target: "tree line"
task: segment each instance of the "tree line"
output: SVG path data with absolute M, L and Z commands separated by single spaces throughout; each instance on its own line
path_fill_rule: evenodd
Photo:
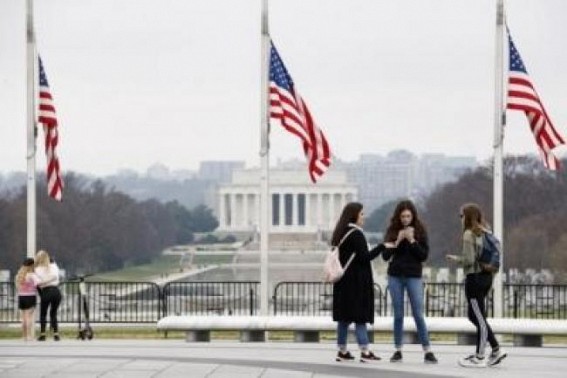
M 560 274 L 567 274 L 567 159 L 562 160 L 562 168 L 556 172 L 546 170 L 539 159 L 527 156 L 508 156 L 504 162 L 504 269 L 515 268 L 523 270 L 527 268 L 548 269 Z M 426 197 L 417 200 L 421 216 L 427 226 L 430 245 L 430 265 L 445 266 L 444 254 L 460 252 L 462 227 L 459 217 L 459 208 L 465 203 L 474 202 L 480 205 L 488 223 L 492 225 L 493 211 L 493 182 L 491 166 L 484 166 L 467 172 L 455 182 L 443 185 Z M 372 213 L 366 223 L 366 228 L 372 231 L 385 231 L 397 200 L 384 205 Z
M 137 201 L 125 194 L 108 187 L 101 180 L 93 181 L 72 173 L 65 175 L 65 183 L 63 201 L 59 203 L 47 197 L 44 177 L 37 180 L 37 248 L 46 250 L 71 274 L 75 272 L 94 273 L 122 268 L 126 265 L 148 263 L 166 247 L 173 245 L 191 243 L 194 232 L 207 232 L 215 229 L 218 224 L 210 209 L 201 205 L 189 210 L 175 201 L 163 203 L 153 199 L 142 201 Z M 0 200 L 0 269 L 8 269 L 14 272 L 26 256 L 26 237 L 27 233 L 26 212 L 26 187 L 10 192 L 3 192 Z
M 202 205 L 189 210 L 175 201 L 163 203 L 153 199 L 138 201 L 108 186 L 101 181 L 93 181 L 72 173 L 65 176 L 64 200 L 60 204 L 46 197 L 45 179 L 38 178 L 37 233 L 37 247 L 48 250 L 70 273 L 78 271 L 93 273 L 121 268 L 126 265 L 149 262 L 167 246 L 190 243 L 195 232 L 213 231 L 218 224 L 210 209 Z M 504 167 L 504 269 L 546 268 L 567 276 L 567 159 L 562 160 L 563 169 L 557 172 L 546 171 L 539 159 L 525 156 L 506 157 Z M 492 223 L 493 186 L 492 167 L 484 166 L 467 172 L 457 181 L 443 185 L 426 197 L 415 199 L 428 230 L 430 246 L 430 266 L 446 266 L 443 255 L 460 251 L 461 224 L 458 216 L 460 205 L 469 202 L 476 202 L 481 206 L 488 222 Z M 26 191 L 24 187 L 13 192 L 4 192 L 0 197 L 0 269 L 16 270 L 26 254 Z M 385 231 L 396 201 L 392 201 L 375 210 L 367 219 L 365 229 L 369 231 Z

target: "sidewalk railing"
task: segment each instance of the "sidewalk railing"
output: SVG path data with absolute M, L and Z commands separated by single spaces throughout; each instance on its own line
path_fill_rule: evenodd
M 157 284 L 146 282 L 90 282 L 86 284 L 87 298 L 91 322 L 96 323 L 151 323 L 160 318 L 161 289 Z M 59 310 L 59 321 L 73 323 L 78 321 L 80 315 L 84 322 L 83 308 L 80 304 L 80 298 L 78 288 L 78 282 L 65 282 L 60 285 L 63 298 Z
M 162 312 L 164 316 L 169 315 L 189 314 L 202 315 L 256 315 L 258 311 L 258 304 L 259 282 L 248 282 L 239 281 L 235 282 L 169 282 L 163 287 L 162 294 Z
M 279 282 L 275 287 L 272 299 L 273 303 L 273 314 L 279 315 L 311 316 L 332 315 L 333 284 L 318 281 L 308 282 Z M 375 312 L 377 316 L 381 316 L 383 309 L 383 294 L 380 286 L 374 283 Z
M 142 282 L 88 282 L 86 286 L 91 323 L 155 323 L 164 316 L 185 314 L 196 315 L 258 315 L 260 284 L 256 281 L 216 282 L 170 282 L 161 287 L 154 283 Z M 567 319 L 567 285 L 546 285 L 504 284 L 503 316 L 509 318 L 552 319 Z M 324 316 L 332 314 L 332 303 L 333 285 L 320 282 L 280 282 L 275 285 L 271 299 L 270 312 L 276 315 L 299 316 Z M 424 288 L 424 314 L 429 317 L 467 317 L 467 309 L 463 283 L 425 283 Z M 65 282 L 60 285 L 63 298 L 58 314 L 61 323 L 76 323 L 81 315 L 80 297 L 77 282 Z M 16 291 L 13 282 L 0 282 L 0 323 L 16 323 L 20 321 Z M 388 289 L 374 284 L 375 316 L 392 316 L 392 305 Z M 487 308 L 489 317 L 493 314 L 492 293 L 489 293 Z M 411 308 L 406 294 L 404 304 L 405 316 L 411 316 Z

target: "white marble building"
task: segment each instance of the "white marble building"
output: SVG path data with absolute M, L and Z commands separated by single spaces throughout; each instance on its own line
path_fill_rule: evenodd
M 356 185 L 348 182 L 347 173 L 343 171 L 331 169 L 315 184 L 310 181 L 306 167 L 290 169 L 270 169 L 270 215 L 271 233 L 316 233 L 332 230 L 344 205 L 349 202 L 357 199 L 358 194 Z M 260 169 L 250 169 L 234 171 L 231 183 L 221 185 L 218 189 L 218 203 L 217 214 L 219 221 L 218 231 L 229 232 L 258 231 L 260 210 Z

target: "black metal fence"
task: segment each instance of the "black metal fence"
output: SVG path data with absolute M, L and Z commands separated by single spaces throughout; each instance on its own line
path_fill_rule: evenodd
M 467 317 L 467 304 L 465 295 L 464 284 L 460 283 L 426 283 L 424 286 L 424 311 L 426 316 L 455 317 Z M 488 294 L 486 306 L 488 316 L 492 316 L 494 312 L 493 299 L 493 290 Z
M 567 285 L 512 285 L 504 285 L 504 317 L 523 318 L 558 319 L 567 319 Z
M 161 290 L 157 284 L 145 282 L 90 282 L 85 285 L 87 291 L 86 296 L 89 309 L 90 321 L 94 323 L 149 323 L 156 322 L 161 316 L 160 304 L 161 300 Z M 83 310 L 80 304 L 81 297 L 78 288 L 79 282 L 64 282 L 60 287 L 63 299 L 59 311 L 59 321 L 64 322 L 77 322 Z
M 86 287 L 91 323 L 154 323 L 164 316 L 185 314 L 206 315 L 256 315 L 259 311 L 259 282 L 171 282 L 162 287 L 149 282 L 87 282 Z M 567 319 L 567 285 L 543 285 L 505 284 L 503 291 L 503 317 L 515 318 Z M 317 282 L 279 282 L 274 288 L 271 305 L 275 315 L 304 316 L 330 316 L 332 309 L 332 284 Z M 467 317 L 467 309 L 463 284 L 453 283 L 425 283 L 424 288 L 424 311 L 426 316 Z M 80 296 L 77 282 L 65 282 L 60 285 L 63 296 L 58 319 L 64 323 L 76 323 L 81 315 Z M 21 321 L 17 305 L 17 294 L 13 282 L 0 282 L 0 323 L 15 323 Z M 374 285 L 376 316 L 392 316 L 391 301 L 387 286 L 384 291 L 379 285 Z M 493 313 L 493 297 L 490 293 L 487 307 L 490 317 Z M 406 316 L 412 313 L 406 297 L 405 308 Z
M 273 302 L 273 310 L 275 315 L 298 315 L 309 316 L 330 315 L 332 310 L 333 285 L 329 283 L 319 282 L 280 282 L 274 287 Z M 383 294 L 379 285 L 374 284 L 375 309 L 376 315 L 381 315 L 383 310 Z
M 153 283 L 143 282 L 89 282 L 86 286 L 86 297 L 89 309 L 90 321 L 94 323 L 154 323 L 161 318 L 161 290 L 159 286 Z M 76 323 L 80 318 L 84 320 L 83 308 L 80 304 L 82 297 L 79 291 L 79 282 L 64 282 L 59 286 L 62 294 L 62 301 L 59 308 L 58 315 L 59 321 L 63 323 Z M 19 321 L 20 317 L 17 307 L 17 295 L 13 283 L 2 282 L 0 286 L 0 323 L 9 323 Z
M 166 284 L 163 288 L 162 301 L 164 315 L 194 314 L 203 315 L 211 314 L 220 315 L 257 315 L 259 304 L 259 282 L 246 282 L 238 281 L 236 282 L 171 282 Z
M 9 323 L 19 321 L 19 315 L 17 307 L 17 296 L 14 283 L 10 282 L 0 282 L 0 323 Z

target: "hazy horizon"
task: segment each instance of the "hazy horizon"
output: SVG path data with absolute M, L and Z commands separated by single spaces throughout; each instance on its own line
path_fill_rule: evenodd
M 140 172 L 158 161 L 175 170 L 198 170 L 198 162 L 206 160 L 243 160 L 247 166 L 259 166 L 260 92 L 260 0 L 237 1 L 229 0 L 34 0 L 37 50 L 41 54 L 58 113 L 60 140 L 58 150 L 63 174 L 72 171 L 104 177 L 125 168 Z M 481 163 L 492 155 L 494 114 L 495 1 L 491 0 L 270 0 L 270 33 L 297 87 L 329 141 L 333 154 L 349 162 L 362 153 L 384 153 L 403 148 L 417 155 L 427 152 L 458 156 L 473 156 Z M 508 23 L 512 36 L 551 119 L 560 133 L 567 136 L 567 22 L 567 0 L 517 0 L 506 2 Z M 0 107 L 3 147 L 0 153 L 0 172 L 26 171 L 25 1 L 7 0 L 0 2 Z M 524 114 L 508 112 L 505 145 L 506 154 L 538 154 L 536 145 Z M 274 123 L 271 135 L 271 160 L 304 159 L 299 140 Z M 37 170 L 44 171 L 43 131 L 37 131 Z
M 251 169 L 260 168 L 260 164 L 248 164 L 243 160 L 204 160 L 198 162 L 199 164 L 196 169 L 181 168 L 177 169 L 169 166 L 162 162 L 157 161 L 140 170 L 127 167 L 118 168 L 114 171 L 102 174 L 98 174 L 73 170 L 73 171 L 62 172 L 65 174 L 70 172 L 98 177 L 117 175 L 129 172 L 133 172 L 139 175 L 143 175 L 148 174 L 149 169 L 163 167 L 167 169 L 169 173 L 189 172 L 198 174 L 201 163 L 210 162 L 241 162 L 245 163 L 245 169 Z M 288 159 L 271 160 L 270 168 L 276 168 L 281 165 L 286 166 L 297 164 L 301 169 L 305 164 L 306 176 L 307 174 L 307 163 L 302 157 L 298 158 L 292 157 Z M 470 158 L 475 159 L 475 164 L 482 165 L 488 162 L 476 159 L 474 155 L 451 155 L 441 154 L 445 158 L 451 159 L 454 158 Z M 362 154 L 355 157 L 355 160 L 346 160 L 335 157 L 335 163 L 339 162 L 342 164 L 353 164 L 360 160 L 361 156 L 369 154 Z M 4 171 L 0 170 L 0 175 L 4 175 L 26 173 L 25 169 L 15 171 Z M 420 154 L 413 154 L 415 158 L 420 159 L 426 156 L 439 155 L 438 153 L 429 152 L 425 152 Z M 370 154 L 379 156 L 386 158 L 388 154 L 396 152 L 400 150 L 391 150 L 382 154 L 374 153 Z M 43 173 L 42 167 L 35 166 L 38 173 Z M 402 151 L 411 153 L 411 151 L 405 150 L 401 150 Z

